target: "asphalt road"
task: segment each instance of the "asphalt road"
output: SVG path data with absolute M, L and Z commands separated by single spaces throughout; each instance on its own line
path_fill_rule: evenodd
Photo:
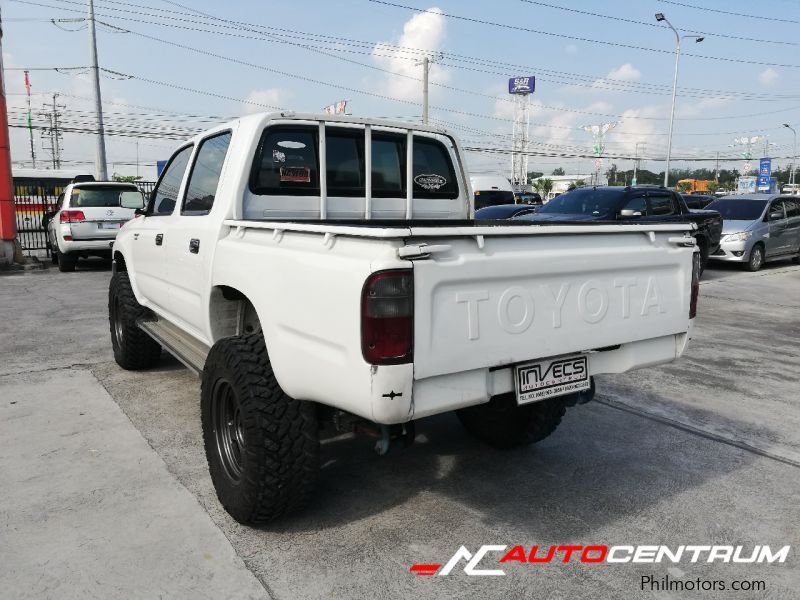
M 469 438 L 451 414 L 420 421 L 417 445 L 376 457 L 370 440 L 346 436 L 325 442 L 318 501 L 303 514 L 257 530 L 238 525 L 220 508 L 208 477 L 199 429 L 199 381 L 169 357 L 153 370 L 136 374 L 118 369 L 111 356 L 105 305 L 109 272 L 100 264 L 68 275 L 52 271 L 0 277 L 0 440 L 0 516 L 4 540 L 0 547 L 0 597 L 211 597 L 215 597 L 328 598 L 580 597 L 585 598 L 794 598 L 800 588 L 800 344 L 800 267 L 781 262 L 752 275 L 731 267 L 712 268 L 704 276 L 697 327 L 687 355 L 672 365 L 598 380 L 598 401 L 569 410 L 558 432 L 533 448 L 509 452 L 494 451 Z M 505 577 L 468 577 L 461 572 L 445 577 L 420 577 L 408 573 L 413 563 L 445 563 L 462 544 L 472 551 L 483 545 L 744 545 L 793 546 L 785 565 L 710 563 L 505 565 Z M 641 591 L 640 578 L 646 575 L 677 580 L 764 580 L 766 592 L 685 593 Z M 63 504 L 64 471 L 70 475 L 72 501 Z M 84 441 L 69 447 L 51 440 L 76 437 Z M 94 427 L 77 426 L 90 410 Z M 54 570 L 66 575 L 54 589 Z M 80 452 L 99 448 L 89 461 Z M 174 557 L 171 569 L 163 565 L 166 556 Z M 75 534 L 96 529 L 96 536 Z

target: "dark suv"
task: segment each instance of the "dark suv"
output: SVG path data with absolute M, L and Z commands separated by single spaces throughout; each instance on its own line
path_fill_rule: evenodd
M 704 268 L 710 254 L 719 249 L 722 226 L 722 218 L 718 212 L 706 210 L 690 210 L 679 193 L 662 187 L 633 187 L 599 186 L 595 187 L 584 187 L 569 191 L 555 198 L 538 209 L 537 213 L 521 215 L 514 218 L 542 222 L 609 221 L 663 222 L 688 221 L 696 224 L 695 238 L 701 253 L 701 263 Z

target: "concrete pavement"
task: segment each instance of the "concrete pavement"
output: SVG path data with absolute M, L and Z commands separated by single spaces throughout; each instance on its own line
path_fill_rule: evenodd
M 143 461 L 163 461 L 161 473 L 128 500 L 140 515 L 163 511 L 165 524 L 186 513 L 199 530 L 181 545 L 169 534 L 147 539 L 149 544 L 166 543 L 195 578 L 182 580 L 188 593 L 207 589 L 201 548 L 217 539 L 229 542 L 225 575 L 210 580 L 230 588 L 225 598 L 251 588 L 237 566 L 235 552 L 262 586 L 257 592 L 277 598 L 396 598 L 511 597 L 652 598 L 654 593 L 640 590 L 641 575 L 679 579 L 763 580 L 768 588 L 762 593 L 695 594 L 690 597 L 795 598 L 800 582 L 796 554 L 800 541 L 800 477 L 792 461 L 798 448 L 800 361 L 797 351 L 797 303 L 800 268 L 783 264 L 753 275 L 730 269 L 711 269 L 703 279 L 699 322 L 688 354 L 674 365 L 599 380 L 599 391 L 607 401 L 570 409 L 559 431 L 533 448 L 510 452 L 489 450 L 466 435 L 451 414 L 421 421 L 418 445 L 380 457 L 375 456 L 367 439 L 346 436 L 325 442 L 318 501 L 303 514 L 258 530 L 237 525 L 219 506 L 207 473 L 199 426 L 199 381 L 171 358 L 152 370 L 135 374 L 118 369 L 111 357 L 105 311 L 106 272 L 48 273 L 0 278 L 0 336 L 12 336 L 18 351 L 2 360 L 0 427 L 4 442 L 1 471 L 18 472 L 36 463 L 15 449 L 32 443 L 16 430 L 47 431 L 47 403 L 37 399 L 46 384 L 62 390 L 75 381 L 93 390 L 97 410 L 129 419 L 127 430 L 100 420 L 90 429 L 141 436 L 148 442 Z M 793 546 L 788 563 L 781 565 L 669 564 L 635 565 L 513 565 L 503 578 L 417 577 L 407 572 L 412 563 L 445 563 L 462 544 L 475 551 L 481 544 L 573 544 L 715 544 Z M 4 515 L 10 509 L 25 534 L 16 538 L 15 552 L 0 553 L 0 560 L 19 574 L 10 584 L 0 579 L 0 589 L 28 590 L 46 570 L 27 567 L 38 549 L 53 545 L 35 531 L 51 529 L 25 508 L 29 485 L 40 495 L 93 489 L 58 477 L 55 467 L 37 487 L 18 474 L 12 492 L 0 491 Z M 104 570 L 107 580 L 135 586 L 139 571 L 142 593 L 124 594 L 103 586 L 104 597 L 153 597 L 152 573 L 134 560 L 127 571 Z M 19 427 L 7 418 L 8 390 L 29 399 L 29 427 Z M 122 450 L 106 448 L 108 462 L 123 467 L 105 476 L 140 482 Z M 68 568 L 94 573 L 96 552 L 82 545 L 73 551 Z M 127 564 L 133 555 L 124 545 L 106 541 L 103 554 Z M 94 593 L 93 581 L 72 579 L 58 591 Z M 113 524 L 110 511 L 80 522 L 103 531 Z M 76 448 L 54 460 L 58 467 L 82 465 Z M 54 503 L 51 518 L 69 522 L 69 504 Z M 57 415 L 62 428 L 80 419 L 69 412 Z M 183 502 L 186 495 L 195 509 L 163 506 Z M 34 445 L 36 457 L 53 448 Z M 654 597 L 679 598 L 683 595 L 666 593 Z M 154 574 L 174 573 L 164 566 Z

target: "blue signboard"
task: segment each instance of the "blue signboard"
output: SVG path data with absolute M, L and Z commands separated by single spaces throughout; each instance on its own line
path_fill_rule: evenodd
M 535 76 L 527 76 L 525 77 L 519 77 L 509 78 L 508 87 L 509 94 L 529 94 L 534 92 L 535 88 Z
M 160 176 L 167 163 L 167 160 L 157 160 L 156 162 L 157 172 L 157 176 Z
M 761 158 L 759 166 L 759 173 L 757 183 L 757 191 L 762 192 L 770 192 L 772 187 L 771 174 L 771 159 L 767 158 Z

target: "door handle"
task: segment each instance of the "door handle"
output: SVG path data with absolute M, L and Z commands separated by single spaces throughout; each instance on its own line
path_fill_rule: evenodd
M 164 234 L 160 233 L 155 236 L 155 245 L 160 246 L 162 245 L 163 241 L 163 235 Z
M 196 239 L 192 238 L 194 239 L 190 239 L 189 246 L 189 252 L 192 253 L 197 254 L 199 253 L 200 243 L 200 239 Z

